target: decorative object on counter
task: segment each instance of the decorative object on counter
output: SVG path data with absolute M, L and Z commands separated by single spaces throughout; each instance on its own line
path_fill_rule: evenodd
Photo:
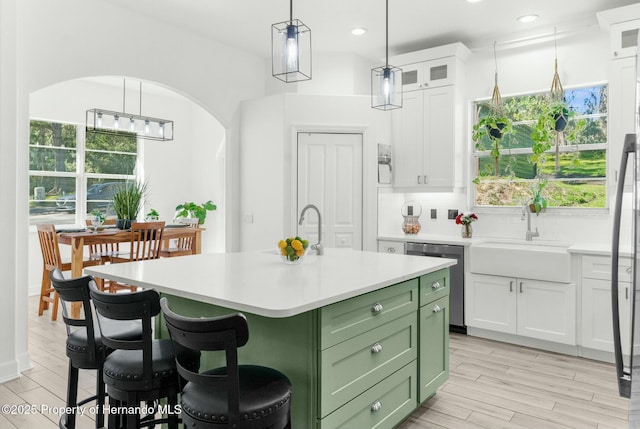
M 304 256 L 309 245 L 308 241 L 298 236 L 280 240 L 278 244 L 278 252 L 285 263 L 290 264 L 296 264 L 301 262 L 303 257 Z
M 105 217 L 104 213 L 102 213 L 99 209 L 95 209 L 89 214 L 91 214 L 90 223 L 93 230 L 97 232 L 98 231 L 103 229 L 102 226 L 104 223 L 106 218 Z
M 290 15 L 289 20 L 272 25 L 272 76 L 286 83 L 311 80 L 311 30 L 301 21 L 297 19 L 293 19 L 293 0 L 290 0 Z
M 547 208 L 548 200 L 543 196 L 543 192 L 547 184 L 547 179 L 541 178 L 543 177 L 538 177 L 538 181 L 530 186 L 531 197 L 529 200 L 529 208 L 532 213 L 536 213 L 538 215 Z
M 473 229 L 472 228 L 472 222 L 479 220 L 476 214 L 472 212 L 468 212 L 466 213 L 460 212 L 455 220 L 456 224 L 462 225 L 461 234 L 462 232 L 462 238 L 472 238 Z
M 186 202 L 177 206 L 175 216 L 176 219 L 181 217 L 188 218 L 198 218 L 200 224 L 204 224 L 207 216 L 207 211 L 215 211 L 218 207 L 210 200 L 200 205 L 193 202 Z
M 401 209 L 401 213 L 404 219 L 402 226 L 402 229 L 405 234 L 416 234 L 420 232 L 421 226 L 419 220 L 422 210 L 421 206 L 418 202 L 412 201 L 404 203 Z
M 504 136 L 513 132 L 512 123 L 505 113 L 503 107 L 502 99 L 498 85 L 498 74 L 496 48 L 496 42 L 494 42 L 495 82 L 491 100 L 488 106 L 482 106 L 489 109 L 485 112 L 481 112 L 482 108 L 477 111 L 478 118 L 477 123 L 473 126 L 472 139 L 475 143 L 476 149 L 482 150 L 486 150 L 486 137 L 489 141 L 491 150 L 490 154 L 495 160 L 494 174 L 499 177 L 500 171 L 500 141 Z
M 389 1 L 386 0 L 386 23 L 385 31 L 386 37 L 385 66 L 373 68 L 371 72 L 371 84 L 372 108 L 382 110 L 388 110 L 401 108 L 403 99 L 402 86 L 402 69 L 389 65 L 389 50 L 388 35 L 389 21 L 388 17 L 389 13 Z
M 117 218 L 116 227 L 119 229 L 129 229 L 131 226 L 131 222 L 136 220 L 142 205 L 143 200 L 146 196 L 147 192 L 147 182 L 126 182 L 120 185 L 117 191 L 113 196 L 113 205 Z
M 143 139 L 148 140 L 153 140 L 168 141 L 173 140 L 173 121 L 164 119 L 142 116 L 142 82 L 140 82 L 140 115 L 125 113 L 126 79 L 123 79 L 123 107 L 121 112 L 95 108 L 86 111 L 86 131 L 89 132 L 103 134 L 134 134 Z
M 158 221 L 159 219 L 159 213 L 153 208 L 149 210 L 145 217 L 145 221 L 149 222 L 154 221 Z

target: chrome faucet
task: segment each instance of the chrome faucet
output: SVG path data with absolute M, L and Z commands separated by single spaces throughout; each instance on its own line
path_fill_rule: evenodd
M 524 205 L 521 220 L 525 220 L 524 219 L 526 215 L 527 222 L 526 241 L 532 241 L 533 237 L 539 237 L 539 232 L 537 226 L 535 231 L 534 233 L 531 229 L 531 215 L 530 210 L 528 205 Z
M 317 255 L 323 255 L 323 246 L 321 242 L 322 236 L 322 229 L 321 225 L 322 225 L 321 215 L 319 210 L 316 206 L 312 204 L 308 204 L 302 209 L 299 220 L 299 225 L 302 225 L 306 211 L 309 209 L 313 209 L 317 212 L 318 220 L 318 243 L 311 245 L 311 249 L 316 250 Z

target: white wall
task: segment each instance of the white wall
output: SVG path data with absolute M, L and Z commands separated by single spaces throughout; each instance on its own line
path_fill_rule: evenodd
M 272 248 L 283 237 L 295 232 L 297 217 L 295 200 L 296 172 L 295 168 L 297 131 L 363 132 L 363 181 L 364 185 L 363 200 L 364 213 L 363 232 L 363 249 L 376 249 L 376 223 L 377 143 L 390 144 L 390 122 L 388 113 L 371 109 L 369 96 L 329 96 L 288 94 L 268 97 L 243 103 L 241 117 L 241 142 L 240 146 L 242 163 L 240 181 L 241 217 L 246 220 L 252 216 L 253 223 L 242 222 L 240 226 L 240 241 L 242 250 Z
M 467 173 L 467 188 L 453 193 L 436 194 L 430 193 L 407 194 L 384 188 L 379 192 L 379 206 L 380 212 L 379 235 L 399 234 L 402 221 L 400 209 L 404 201 L 415 200 L 421 203 L 423 210 L 421 221 L 423 234 L 460 234 L 459 226 L 447 219 L 447 209 L 457 209 L 462 211 L 475 210 L 481 219 L 473 224 L 474 237 L 524 238 L 527 223 L 522 220 L 522 208 L 508 208 L 500 209 L 474 208 L 470 190 L 473 186 Z M 594 26 L 578 34 L 573 34 L 558 39 L 557 50 L 560 79 L 565 87 L 608 81 L 609 49 L 609 34 Z M 544 43 L 516 48 L 498 48 L 497 54 L 500 92 L 504 96 L 529 92 L 548 91 L 553 77 L 555 57 L 553 39 Z M 533 226 L 539 228 L 541 240 L 609 242 L 611 228 L 611 214 L 606 210 L 564 210 L 560 212 L 550 209 L 544 214 L 533 218 Z M 473 52 L 466 65 L 466 99 L 470 106 L 474 99 L 490 98 L 493 89 L 495 66 L 492 46 Z M 469 108 L 467 122 L 463 128 L 466 133 L 466 159 L 469 159 L 473 147 L 469 133 L 473 118 L 471 118 L 473 109 Z M 620 150 L 620 142 L 610 141 L 609 154 L 617 154 Z M 438 219 L 434 222 L 428 217 L 432 208 L 438 209 Z
M 186 201 L 204 202 L 211 199 L 223 209 L 224 205 L 224 159 L 219 159 L 217 153 L 223 150 L 225 131 L 221 124 L 199 106 L 182 96 L 148 83 L 143 83 L 142 114 L 174 120 L 174 140 L 165 142 L 153 141 L 141 141 L 139 151 L 143 159 L 141 175 L 147 180 L 149 194 L 141 215 L 153 207 L 160 213 L 160 219 L 169 223 L 173 219 L 176 205 Z M 100 107 L 113 110 L 122 110 L 122 77 L 105 77 L 98 79 L 77 79 L 57 84 L 32 93 L 30 97 L 30 118 L 70 123 L 84 124 L 86 109 Z M 209 212 L 203 235 L 202 252 L 224 251 L 224 211 Z M 28 288 L 30 296 L 39 293 L 42 265 L 42 261 L 36 230 L 32 227 L 29 234 Z M 139 82 L 129 78 L 127 82 L 126 113 L 139 113 Z M 61 246 L 62 257 L 68 257 L 70 253 L 68 246 Z
M 28 268 L 28 207 L 24 196 L 28 194 L 28 169 L 29 95 L 54 84 L 84 77 L 109 75 L 134 77 L 166 86 L 193 101 L 213 116 L 226 128 L 234 124 L 239 101 L 263 95 L 265 90 L 264 59 L 140 15 L 132 14 L 105 1 L 61 0 L 54 2 L 46 0 L 1 0 L 0 5 L 0 133 L 0 199 L 3 209 L 2 218 L 7 229 L 16 233 L 6 235 L 1 257 L 4 276 L 3 297 L 0 312 L 0 336 L 6 345 L 0 352 L 0 381 L 16 376 L 29 365 L 26 342 Z M 227 150 L 222 164 L 237 165 L 238 161 L 229 157 L 235 151 Z M 237 186 L 233 177 L 224 186 Z M 233 195 L 224 204 L 235 204 Z M 233 207 L 226 206 L 224 210 L 234 211 Z M 225 174 L 234 173 L 225 167 Z M 231 224 L 229 230 L 238 229 Z

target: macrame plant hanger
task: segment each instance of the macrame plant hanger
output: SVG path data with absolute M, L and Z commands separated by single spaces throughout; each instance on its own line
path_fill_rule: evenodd
M 562 102 L 564 99 L 564 90 L 559 77 L 558 70 L 557 41 L 557 36 L 556 29 L 554 26 L 554 38 L 555 60 L 555 70 L 549 94 L 549 103 L 558 102 Z M 564 142 L 564 132 L 556 132 L 555 139 L 555 170 L 559 171 L 560 167 L 559 160 L 559 149 L 561 142 Z
M 491 113 L 496 117 L 503 117 L 504 115 L 502 98 L 500 92 L 498 84 L 498 71 L 497 62 L 496 45 L 496 41 L 494 41 L 493 52 L 494 50 L 495 77 L 495 81 L 491 100 L 489 106 Z M 500 168 L 500 160 L 499 156 L 495 156 L 495 172 L 496 176 L 499 176 Z M 494 139 L 493 143 L 494 143 L 496 151 L 497 153 L 499 150 L 499 139 Z

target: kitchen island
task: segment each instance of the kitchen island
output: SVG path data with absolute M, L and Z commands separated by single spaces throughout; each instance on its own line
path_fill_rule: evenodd
M 448 377 L 448 302 L 449 282 L 448 267 L 455 264 L 455 260 L 357 251 L 346 249 L 326 249 L 323 256 L 308 254 L 299 265 L 285 265 L 274 251 L 198 255 L 87 268 L 86 272 L 93 275 L 157 290 L 169 299 L 170 307 L 179 313 L 192 316 L 208 316 L 240 311 L 247 317 L 250 333 L 249 343 L 239 350 L 239 362 L 259 364 L 276 368 L 288 376 L 293 384 L 292 418 L 293 428 L 367 427 L 392 428 L 434 393 Z M 167 335 L 162 323 L 158 320 L 159 336 Z

